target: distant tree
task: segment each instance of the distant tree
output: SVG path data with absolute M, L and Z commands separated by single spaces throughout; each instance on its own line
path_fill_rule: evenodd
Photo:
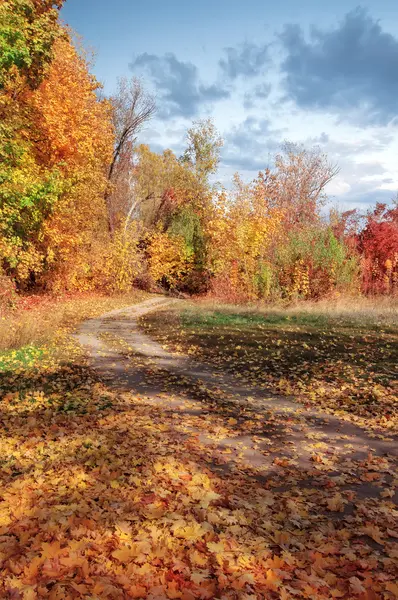
M 223 141 L 211 119 L 200 120 L 195 121 L 187 133 L 187 138 L 188 146 L 181 158 L 182 162 L 189 164 L 193 167 L 199 180 L 203 183 L 207 182 L 210 175 L 215 173 L 218 167 L 220 156 L 220 152 L 223 145 Z
M 154 98 L 146 92 L 140 80 L 134 77 L 130 79 L 124 78 L 119 79 L 117 93 L 109 98 L 113 108 L 113 120 L 115 136 L 115 144 L 113 154 L 108 173 L 109 186 L 106 192 L 106 201 L 108 209 L 108 222 L 109 230 L 112 234 L 116 225 L 114 216 L 115 208 L 112 204 L 112 200 L 117 200 L 117 184 L 125 186 L 129 184 L 129 173 L 132 167 L 132 149 L 136 141 L 138 134 L 146 123 L 153 117 L 156 111 L 156 106 Z M 131 200 L 127 200 L 125 210 L 127 214 L 131 212 Z
M 275 198 L 276 205 L 285 211 L 285 221 L 287 225 L 294 225 L 315 222 L 319 217 L 319 211 L 326 201 L 325 187 L 339 173 L 339 167 L 329 162 L 326 154 L 322 153 L 319 148 L 308 150 L 296 144 L 286 143 L 281 154 L 277 155 L 275 159 L 275 169 L 277 181 L 277 194 Z
M 145 227 L 150 229 L 161 224 L 163 229 L 167 228 L 171 217 L 181 207 L 194 201 L 198 193 L 198 187 L 195 175 L 185 164 L 178 160 L 175 154 L 170 150 L 166 150 L 161 154 L 153 153 L 147 145 L 140 145 L 135 152 L 135 164 L 132 175 L 134 190 L 134 197 L 130 205 L 130 217 L 134 216 L 140 219 Z

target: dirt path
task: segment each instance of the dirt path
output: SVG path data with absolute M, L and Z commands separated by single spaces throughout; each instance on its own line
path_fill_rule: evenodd
M 359 498 L 377 499 L 388 493 L 392 501 L 398 504 L 398 492 L 395 486 L 394 475 L 398 449 L 395 439 L 372 435 L 344 420 L 320 411 L 308 410 L 292 400 L 270 394 L 263 390 L 244 386 L 230 375 L 213 372 L 209 367 L 168 352 L 139 329 L 136 319 L 146 313 L 179 301 L 159 297 L 125 309 L 115 310 L 83 324 L 76 337 L 87 350 L 91 366 L 113 387 L 139 394 L 146 403 L 157 405 L 173 418 L 187 434 L 196 435 L 200 444 L 210 449 L 207 462 L 216 472 L 243 472 L 266 484 L 270 477 L 279 480 L 279 490 L 288 489 L 293 483 L 303 488 L 330 485 L 333 493 L 351 490 L 352 499 L 344 504 L 344 515 L 354 511 L 355 500 Z

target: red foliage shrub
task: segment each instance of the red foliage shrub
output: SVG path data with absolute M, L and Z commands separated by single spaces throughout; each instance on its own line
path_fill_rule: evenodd
M 363 289 L 364 293 L 398 293 L 398 205 L 390 209 L 384 204 L 378 203 L 373 211 L 368 213 L 365 225 L 358 237 L 358 249 L 362 256 Z

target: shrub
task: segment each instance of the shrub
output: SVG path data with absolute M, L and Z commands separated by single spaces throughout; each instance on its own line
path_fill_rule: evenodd
M 119 229 L 114 235 L 106 253 L 103 271 L 103 275 L 104 287 L 111 292 L 126 292 L 132 289 L 134 281 L 140 270 L 140 258 L 138 248 L 138 238 L 136 225 L 134 221 L 128 229 Z
M 279 287 L 283 296 L 290 298 L 317 299 L 334 291 L 341 291 L 352 292 L 358 290 L 359 284 L 359 266 L 356 258 L 349 255 L 344 243 L 336 239 L 331 229 L 320 226 L 292 231 L 285 242 L 277 247 L 275 253 L 275 269 Z
M 154 282 L 163 285 L 167 288 L 172 289 L 176 288 L 181 281 L 185 278 L 192 269 L 192 254 L 187 250 L 184 238 L 181 236 L 167 234 L 158 230 L 154 232 L 147 237 L 147 246 L 146 251 L 148 263 L 148 271 Z

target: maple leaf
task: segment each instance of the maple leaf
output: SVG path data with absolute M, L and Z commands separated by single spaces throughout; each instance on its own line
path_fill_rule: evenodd
M 352 577 L 349 579 L 350 585 L 350 590 L 353 594 L 357 595 L 361 595 L 362 594 L 366 591 L 360 580 L 356 577 Z
M 345 502 L 341 494 L 337 492 L 332 498 L 328 498 L 327 501 L 327 505 L 329 510 L 332 511 L 342 512 L 344 510 L 344 506 Z
M 208 559 L 206 555 L 197 551 L 198 550 L 194 550 L 190 552 L 189 556 L 192 563 L 197 566 L 202 567 L 207 565 L 208 561 Z
M 381 537 L 381 532 L 378 526 L 370 524 L 366 525 L 359 528 L 359 532 L 363 535 L 367 535 L 370 537 L 380 545 L 384 545 L 384 541 Z
M 201 524 L 194 522 L 189 523 L 182 521 L 174 524 L 172 529 L 176 537 L 184 539 L 188 541 L 196 541 L 201 538 L 207 533 L 212 530 L 210 524 Z
M 207 547 L 210 551 L 211 552 L 216 554 L 220 554 L 224 553 L 225 549 L 224 544 L 221 542 L 207 542 Z

